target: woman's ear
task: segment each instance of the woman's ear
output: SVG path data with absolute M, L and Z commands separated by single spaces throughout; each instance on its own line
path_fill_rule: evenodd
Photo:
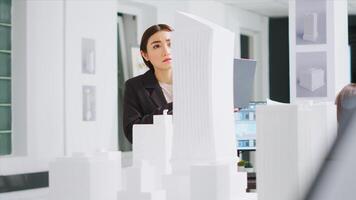
M 140 51 L 143 58 L 147 61 L 149 61 L 149 59 L 147 53 L 146 53 L 141 50 L 142 51 Z

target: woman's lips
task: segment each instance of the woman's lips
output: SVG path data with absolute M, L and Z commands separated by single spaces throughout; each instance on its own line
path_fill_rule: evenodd
M 163 60 L 163 62 L 169 62 L 173 59 L 170 58 L 166 58 L 168 59 Z

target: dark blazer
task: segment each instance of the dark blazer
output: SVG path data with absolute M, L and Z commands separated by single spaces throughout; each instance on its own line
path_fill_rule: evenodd
M 153 124 L 153 115 L 158 114 L 162 114 L 163 110 L 166 109 L 172 111 L 172 103 L 167 104 L 167 102 L 165 98 L 161 88 L 152 70 L 150 70 L 145 73 L 136 77 L 127 80 L 125 84 L 124 103 L 123 123 L 125 135 L 128 140 L 132 143 L 132 128 L 134 124 Z

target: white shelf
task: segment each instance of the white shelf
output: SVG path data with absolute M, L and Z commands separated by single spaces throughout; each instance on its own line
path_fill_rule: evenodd
M 325 44 L 314 44 L 312 45 L 296 45 L 295 50 L 297 53 L 302 52 L 322 52 L 327 51 L 327 45 Z

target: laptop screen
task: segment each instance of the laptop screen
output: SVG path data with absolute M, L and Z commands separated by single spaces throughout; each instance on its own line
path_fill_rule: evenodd
M 237 108 L 243 108 L 248 107 L 249 102 L 250 102 L 253 90 L 254 74 L 255 76 L 256 61 L 247 59 L 234 59 L 233 79 L 234 97 L 234 107 Z

